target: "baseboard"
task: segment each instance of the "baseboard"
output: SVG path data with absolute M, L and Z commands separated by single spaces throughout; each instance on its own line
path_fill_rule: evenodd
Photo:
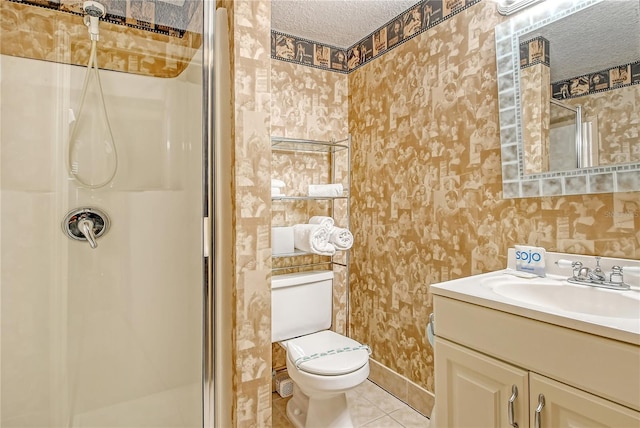
M 370 369 L 369 380 L 382 388 L 425 416 L 430 418 L 435 401 L 435 397 L 433 393 L 415 383 L 407 378 L 388 368 L 375 360 L 370 359 Z

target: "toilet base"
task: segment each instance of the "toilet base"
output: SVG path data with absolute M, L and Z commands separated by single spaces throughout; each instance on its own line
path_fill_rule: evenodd
M 350 428 L 354 427 L 347 404 L 346 393 L 341 393 L 325 398 L 308 398 L 294 383 L 294 390 L 293 395 L 287 404 L 286 411 L 287 416 L 293 425 L 297 428 Z

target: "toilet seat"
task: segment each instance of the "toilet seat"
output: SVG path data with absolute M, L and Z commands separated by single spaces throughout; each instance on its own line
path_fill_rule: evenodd
M 369 347 L 349 338 L 334 332 L 326 330 L 292 339 L 283 343 L 287 350 L 287 358 L 299 370 L 311 374 L 327 376 L 336 376 L 348 374 L 357 371 L 368 363 L 371 351 Z

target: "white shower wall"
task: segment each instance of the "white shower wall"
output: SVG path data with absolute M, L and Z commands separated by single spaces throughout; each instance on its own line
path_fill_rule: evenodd
M 65 171 L 69 110 L 76 107 L 86 68 L 12 57 L 0 56 L 0 251 L 1 367 L 0 426 L 201 426 L 202 258 L 202 218 L 201 65 L 193 64 L 176 79 L 161 79 L 101 70 L 101 77 L 120 165 L 112 185 L 96 190 L 80 189 Z M 113 225 L 94 250 L 85 242 L 72 241 L 62 233 L 61 222 L 68 210 L 87 206 L 102 208 L 109 216 Z

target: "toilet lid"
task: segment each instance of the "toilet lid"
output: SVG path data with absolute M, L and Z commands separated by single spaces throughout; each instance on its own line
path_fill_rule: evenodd
M 356 341 L 331 331 L 322 331 L 312 334 L 293 339 L 286 342 L 287 352 L 287 357 L 299 370 L 309 373 L 320 375 L 344 375 L 355 371 L 366 365 L 369 359 L 370 350 L 368 346 L 363 345 Z

